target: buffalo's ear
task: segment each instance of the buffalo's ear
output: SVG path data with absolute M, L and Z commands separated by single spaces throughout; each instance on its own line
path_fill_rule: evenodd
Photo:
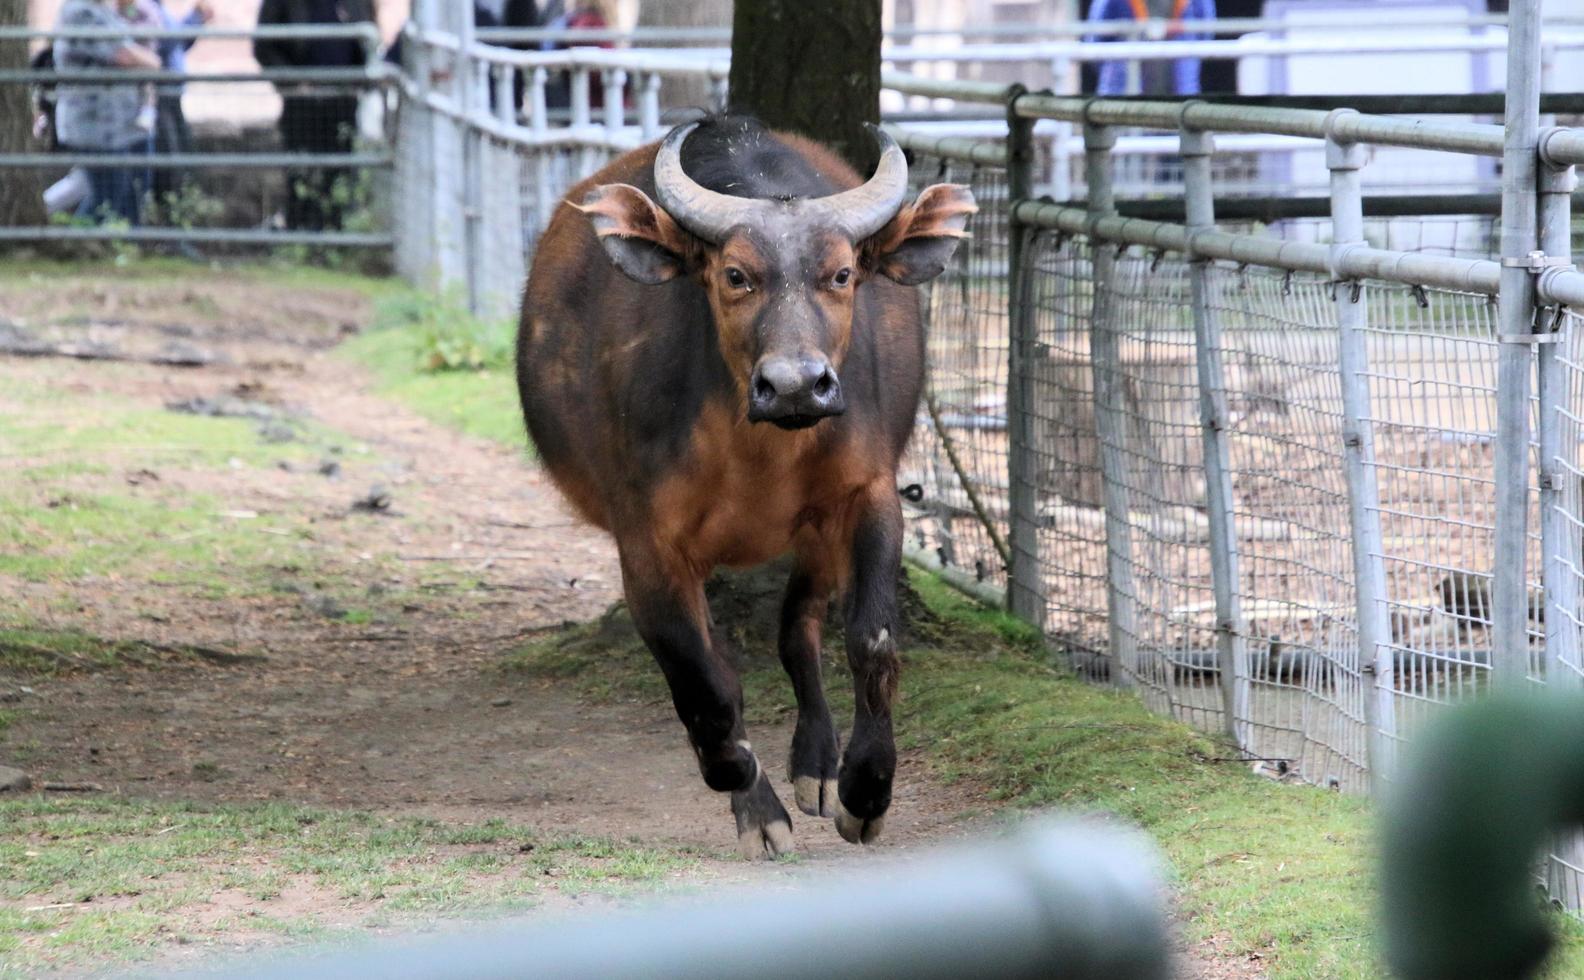
M 603 248 L 615 266 L 636 282 L 653 285 L 667 281 L 687 271 L 700 248 L 697 240 L 685 231 L 639 188 L 625 184 L 598 185 L 586 194 L 582 203 L 572 205 L 588 216 Z
M 863 251 L 867 268 L 904 285 L 915 285 L 928 281 L 944 271 L 960 240 L 969 236 L 965 229 L 969 216 L 978 210 L 970 189 L 963 185 L 937 184 L 924 189 L 913 203 L 902 208 L 895 218 L 864 244 Z

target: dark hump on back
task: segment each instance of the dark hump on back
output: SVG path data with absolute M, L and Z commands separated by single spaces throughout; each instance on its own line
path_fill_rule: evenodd
M 683 169 L 697 183 L 713 191 L 738 197 L 786 200 L 827 196 L 839 190 L 839 186 L 796 149 L 781 141 L 757 119 L 744 115 L 719 115 L 705 118 L 684 143 L 681 154 Z

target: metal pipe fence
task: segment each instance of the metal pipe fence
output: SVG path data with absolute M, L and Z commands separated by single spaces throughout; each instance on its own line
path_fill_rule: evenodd
M 921 291 L 929 354 L 926 394 L 900 482 L 923 490 L 908 506 L 908 554 L 976 595 L 995 597 L 1041 629 L 1081 676 L 1134 689 L 1153 709 L 1223 736 L 1241 752 L 1290 776 L 1352 792 L 1395 781 L 1403 747 L 1442 708 L 1498 686 L 1584 683 L 1578 603 L 1584 574 L 1584 384 L 1577 309 L 1584 309 L 1584 276 L 1570 266 L 1572 166 L 1584 160 L 1584 130 L 1538 130 L 1538 42 L 1530 5 L 1514 5 L 1511 91 L 1529 107 L 1506 127 L 1262 106 L 1065 98 L 1003 85 L 884 75 L 884 85 L 908 97 L 994 107 L 1007 116 L 997 135 L 975 138 L 915 124 L 893 126 L 918 187 L 944 180 L 971 185 L 980 207 L 948 271 Z M 679 63 L 638 51 L 508 52 L 434 35 L 423 56 L 468 62 L 442 90 L 409 71 L 397 140 L 399 266 L 421 281 L 465 283 L 484 311 L 511 313 L 536 236 L 565 190 L 615 154 L 659 134 L 658 79 Z M 1485 215 L 1366 219 L 1364 205 L 1381 146 L 1457 161 L 1505 158 L 1502 232 Z M 1320 154 L 1326 218 L 1217 221 L 1231 155 L 1240 138 L 1303 140 Z M 1139 129 L 1171 142 L 1183 221 L 1146 220 L 1117 213 L 1126 147 Z M 1061 125 L 1083 161 L 1056 200 L 1040 132 Z M 1553 895 L 1578 897 L 1584 844 L 1571 837 L 1558 843 L 1546 867 Z M 569 78 L 569 121 L 554 125 L 545 105 L 553 73 Z M 523 112 L 489 110 L 487 97 L 522 78 L 527 92 Z M 483 154 L 484 196 L 463 190 L 462 146 Z M 611 98 L 643 101 L 633 113 L 595 110 L 596 71 Z M 473 244 L 449 223 L 472 208 L 480 224 Z M 710 62 L 691 70 L 718 82 L 726 66 Z M 464 99 L 454 80 L 471 78 L 479 89 Z
M 27 88 L 36 117 L 34 146 L 0 156 L 0 181 L 32 183 L 44 199 L 43 223 L 0 227 L 0 241 L 115 245 L 130 243 L 213 248 L 323 246 L 389 249 L 393 241 L 388 219 L 393 158 L 386 135 L 391 73 L 380 57 L 380 36 L 372 24 L 163 29 L 137 24 L 124 29 L 0 27 L 0 37 L 63 53 L 65 62 L 0 71 L 0 84 Z M 226 64 L 183 70 L 116 67 L 104 52 L 103 41 L 154 45 L 214 40 L 276 42 L 345 40 L 353 43 L 363 62 L 344 67 L 245 67 Z M 83 127 L 76 103 L 98 98 L 95 118 L 106 125 Z M 136 126 L 121 116 L 137 111 Z M 105 106 L 115 106 L 114 118 L 103 115 Z

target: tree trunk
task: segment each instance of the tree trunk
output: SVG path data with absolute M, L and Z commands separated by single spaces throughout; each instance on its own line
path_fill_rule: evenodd
M 731 108 L 755 115 L 771 127 L 797 132 L 831 146 L 866 176 L 878 161 L 875 143 L 862 124 L 879 122 L 880 54 L 882 31 L 881 0 L 739 0 L 734 11 L 730 89 Z
M 45 220 L 39 170 L 18 167 L 0 176 L 0 226 L 41 225 Z M 0 84 L 0 153 L 19 153 L 38 152 L 40 148 L 32 136 L 33 111 L 30 86 L 16 83 Z M 29 64 L 28 43 L 24 40 L 0 40 L 0 70 L 25 70 Z M 0 0 L 0 26 L 28 26 L 28 0 Z
M 638 27 L 689 28 L 730 28 L 732 23 L 732 0 L 644 0 L 639 9 Z M 707 82 L 689 77 L 666 77 L 661 90 L 666 107 L 710 107 L 710 90 Z M 690 42 L 675 44 L 679 47 L 719 47 L 722 41 Z M 659 46 L 670 47 L 672 42 L 662 41 Z

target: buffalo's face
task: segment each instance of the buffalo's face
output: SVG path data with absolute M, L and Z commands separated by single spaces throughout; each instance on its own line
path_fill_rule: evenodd
M 958 185 L 934 184 L 906 205 L 906 164 L 894 141 L 877 129 L 883 153 L 874 177 L 860 187 L 823 198 L 783 200 L 732 197 L 703 188 L 681 171 L 680 146 L 694 126 L 675 129 L 661 146 L 654 166 L 659 205 L 637 188 L 624 184 L 600 185 L 588 193 L 579 207 L 588 214 L 610 259 L 626 274 L 639 282 L 657 284 L 684 274 L 696 275 L 709 296 L 722 355 L 745 398 L 747 419 L 790 429 L 807 428 L 846 409 L 839 373 L 851 342 L 857 290 L 875 274 L 909 285 L 925 282 L 944 270 L 975 206 L 969 189 Z

